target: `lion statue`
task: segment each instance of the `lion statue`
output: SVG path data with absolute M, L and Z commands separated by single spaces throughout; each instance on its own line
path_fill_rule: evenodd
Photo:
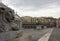
M 4 6 L 0 6 L 0 32 L 3 32 L 13 30 L 18 30 L 20 28 L 17 28 L 17 26 L 15 22 L 14 21 L 15 17 L 14 19 L 14 13 L 15 15 L 14 10 L 11 9 L 3 4 L 2 5 Z M 0 5 L 1 5 L 1 4 L 0 3 Z

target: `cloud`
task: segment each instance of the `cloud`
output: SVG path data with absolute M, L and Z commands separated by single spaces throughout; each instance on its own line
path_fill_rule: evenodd
M 31 16 L 48 16 L 59 17 L 60 13 L 60 0 L 11 0 L 13 1 L 9 0 L 3 0 L 2 2 L 9 6 L 9 7 L 13 8 L 17 11 L 19 15 L 24 16 L 28 15 Z
M 37 7 L 41 7 L 46 5 L 47 4 L 51 4 L 49 3 L 54 4 L 58 4 L 59 6 L 60 0 L 11 0 L 13 1 L 9 0 L 4 0 L 6 1 L 3 0 L 3 2 L 8 2 L 5 4 L 9 3 L 7 4 L 13 5 L 18 7 L 21 6 L 25 6 L 23 7 L 27 6 L 30 7 L 28 6 L 32 7 L 30 6 Z
M 2 0 L 0 0 L 1 3 Z

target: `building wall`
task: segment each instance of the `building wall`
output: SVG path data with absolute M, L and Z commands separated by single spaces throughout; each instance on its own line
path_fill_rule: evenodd
M 56 22 L 56 27 L 60 27 L 60 19 L 57 19 Z
M 36 22 L 36 18 L 35 18 L 28 16 L 24 16 L 26 17 L 21 17 L 23 23 L 35 23 Z
M 23 23 L 31 23 L 31 21 L 32 17 L 26 16 L 22 17 L 21 18 Z

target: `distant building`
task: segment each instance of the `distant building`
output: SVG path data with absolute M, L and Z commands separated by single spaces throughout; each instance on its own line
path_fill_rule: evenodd
M 57 19 L 56 22 L 56 27 L 59 28 L 60 26 L 60 19 Z
M 41 23 L 48 23 L 50 21 L 45 17 L 42 17 L 38 18 Z
M 22 29 L 22 19 L 21 21 L 20 15 L 19 17 L 16 13 L 15 15 L 15 23 L 17 24 L 18 28 Z
M 25 17 L 21 17 L 23 23 L 36 23 L 37 22 L 37 18 L 36 17 L 24 16 Z
M 31 23 L 31 21 L 32 17 L 28 16 L 23 16 L 25 17 L 21 17 L 23 23 Z
M 23 26 L 22 27 L 26 29 L 36 29 L 37 26 L 36 23 L 24 23 L 22 24 Z

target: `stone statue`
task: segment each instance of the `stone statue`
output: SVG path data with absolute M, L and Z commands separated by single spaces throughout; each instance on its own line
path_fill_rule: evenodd
M 17 26 L 14 22 L 14 13 L 15 15 L 14 10 L 11 9 L 6 6 L 2 3 L 0 3 L 0 32 L 3 32 L 13 30 L 18 30 Z

